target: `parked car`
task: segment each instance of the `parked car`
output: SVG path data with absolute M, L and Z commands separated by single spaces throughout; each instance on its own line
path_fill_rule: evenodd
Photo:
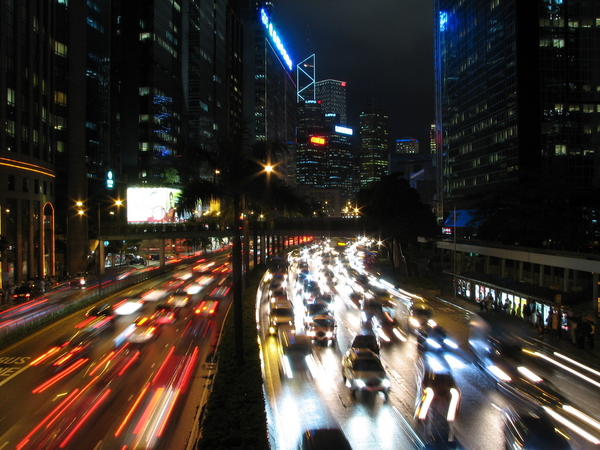
M 27 301 L 34 297 L 34 288 L 29 285 L 22 285 L 15 288 L 13 295 L 13 302 L 20 302 Z
M 130 265 L 147 265 L 147 261 L 141 256 L 135 256 L 127 262 Z

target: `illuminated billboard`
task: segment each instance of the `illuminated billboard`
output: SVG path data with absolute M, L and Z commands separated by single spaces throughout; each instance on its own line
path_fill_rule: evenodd
M 182 190 L 171 188 L 159 188 L 142 187 L 138 188 L 127 188 L 127 219 L 128 223 L 160 223 L 175 222 L 180 220 L 175 213 L 176 201 Z
M 323 145 L 326 143 L 326 139 L 324 137 L 312 136 L 311 136 L 309 140 L 310 142 L 311 143 L 319 145 Z

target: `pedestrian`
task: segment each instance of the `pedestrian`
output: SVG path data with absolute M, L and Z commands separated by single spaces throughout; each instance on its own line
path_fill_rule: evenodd
M 589 349 L 593 349 L 594 347 L 595 323 L 591 317 L 587 317 L 590 325 L 590 330 L 587 337 L 588 337 L 589 346 L 588 347 Z
M 580 323 L 577 328 L 577 348 L 584 350 L 585 348 L 585 343 L 588 336 L 591 332 L 591 326 L 589 320 L 584 319 Z
M 551 319 L 551 326 L 552 336 L 556 337 L 560 337 L 559 334 L 559 315 L 558 311 L 555 310 L 552 314 Z
M 541 339 L 543 337 L 544 331 L 543 321 L 542 316 L 539 310 L 538 310 L 536 314 L 536 326 L 538 330 L 538 335 Z
M 530 323 L 531 315 L 531 311 L 529 305 L 526 303 L 523 307 L 523 316 L 526 323 L 529 327 Z
M 577 344 L 577 335 L 578 331 L 579 317 L 574 315 L 571 319 L 571 337 L 573 345 L 576 346 Z
M 493 298 L 491 294 L 488 294 L 485 300 L 486 301 L 485 310 L 492 309 L 492 304 Z

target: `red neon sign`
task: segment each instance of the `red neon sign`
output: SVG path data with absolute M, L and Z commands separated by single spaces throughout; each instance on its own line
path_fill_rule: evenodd
M 325 138 L 323 137 L 312 136 L 311 138 L 310 136 L 310 142 L 314 144 L 324 145 L 326 142 Z

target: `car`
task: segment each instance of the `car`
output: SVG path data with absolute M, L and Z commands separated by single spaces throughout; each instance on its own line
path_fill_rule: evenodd
M 566 437 L 558 430 L 546 411 L 542 408 L 538 408 L 530 409 L 522 407 L 514 407 L 509 405 L 502 409 L 503 431 L 506 449 L 525 450 L 544 450 L 548 449 L 557 450 L 570 450 L 571 447 Z
M 428 323 L 418 328 L 413 329 L 417 339 L 417 347 L 419 351 L 451 351 L 457 349 L 458 345 L 449 338 L 444 328 L 432 321 L 428 321 Z
M 318 295 L 317 295 L 314 300 L 315 303 L 321 303 L 327 305 L 329 310 L 332 311 L 334 310 L 335 299 L 333 295 L 329 293 L 322 293 Z
M 89 277 L 89 273 L 87 272 L 79 272 L 74 275 L 72 280 L 69 283 L 72 288 L 76 288 L 85 289 L 87 286 L 87 278 Z
M 288 300 L 280 301 L 271 304 L 269 315 L 269 334 L 276 334 L 278 327 L 283 324 L 294 325 L 295 319 L 294 311 L 292 303 Z
M 302 334 L 297 334 L 295 328 L 291 325 L 281 325 L 278 329 L 277 335 L 278 341 L 279 362 L 280 372 L 283 379 L 290 379 L 294 378 L 294 374 L 300 374 L 311 370 L 316 365 L 312 359 L 312 345 L 309 337 Z
M 13 302 L 19 302 L 28 301 L 34 297 L 35 291 L 33 287 L 29 285 L 24 284 L 15 288 L 13 295 Z
M 319 343 L 329 345 L 334 343 L 336 339 L 337 329 L 337 325 L 333 316 L 329 315 L 315 315 L 309 325 L 308 324 L 307 335 L 313 343 Z
M 368 327 L 371 323 L 374 316 L 383 316 L 383 307 L 381 303 L 376 299 L 371 296 L 366 295 L 362 297 L 360 304 L 360 314 L 362 325 Z
M 427 325 L 430 326 L 435 326 L 435 322 L 433 320 L 433 309 L 427 303 L 423 302 L 417 302 L 410 306 L 410 313 L 409 324 L 414 333 L 416 334 L 417 330 L 422 327 Z
M 315 316 L 329 313 L 329 306 L 325 304 L 321 303 L 310 303 L 305 306 L 305 310 L 304 323 L 306 328 Z
M 157 338 L 160 331 L 159 327 L 148 317 L 144 316 L 137 319 L 134 323 L 130 333 L 127 337 L 127 341 L 132 344 L 145 344 Z
M 115 312 L 111 304 L 104 304 L 102 305 L 96 305 L 87 310 L 86 316 L 91 317 L 107 317 L 114 321 L 115 316 Z
M 194 308 L 194 313 L 202 317 L 206 317 L 214 315 L 218 308 L 219 304 L 219 300 L 215 299 L 205 299 L 200 302 L 197 307 Z
M 280 288 L 270 291 L 270 299 L 271 303 L 275 303 L 276 301 L 283 300 L 288 300 L 288 298 L 286 290 L 280 287 Z
M 297 447 L 298 450 L 353 450 L 343 431 L 338 428 L 322 428 L 320 429 L 309 429 L 304 432 L 299 439 Z
M 379 358 L 375 353 L 367 349 L 360 349 L 352 348 L 347 351 L 342 360 L 342 375 L 345 385 L 349 388 L 352 395 L 356 397 L 374 393 L 383 393 L 386 403 L 388 399 L 391 384 Z
M 147 261 L 141 256 L 134 256 L 134 257 L 128 260 L 128 265 L 147 265 Z
M 455 421 L 460 405 L 461 393 L 457 386 L 450 368 L 446 360 L 433 353 L 426 353 L 421 361 L 418 372 L 417 379 L 417 389 L 415 411 L 415 419 L 421 423 L 428 419 L 434 420 L 440 428 L 444 424 Z
M 370 350 L 377 355 L 381 354 L 380 353 L 380 345 L 379 340 L 376 335 L 363 334 L 361 335 L 356 335 L 353 340 L 351 344 L 351 348 L 360 349 L 366 349 Z
M 155 311 L 149 319 L 158 325 L 170 324 L 175 322 L 177 318 L 177 312 L 174 307 L 167 303 L 161 303 L 156 306 Z
M 92 327 L 88 327 L 79 331 L 61 345 L 56 353 L 52 355 L 52 359 L 49 366 L 51 370 L 56 372 L 60 371 L 86 356 L 92 349 L 94 345 L 98 340 L 103 329 L 96 329 Z
M 190 294 L 186 290 L 182 289 L 177 289 L 171 293 L 167 299 L 167 303 L 171 305 L 175 308 L 184 308 L 189 304 L 190 300 Z

